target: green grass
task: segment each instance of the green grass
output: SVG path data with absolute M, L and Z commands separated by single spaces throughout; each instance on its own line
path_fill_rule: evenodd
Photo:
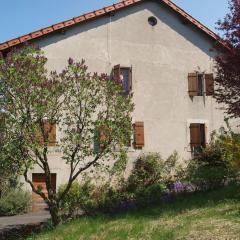
M 216 240 L 227 239 L 235 240 L 240 239 L 240 186 L 235 185 L 213 191 L 202 193 L 196 193 L 186 196 L 177 197 L 178 199 L 171 203 L 118 214 L 113 216 L 101 215 L 93 217 L 84 217 L 59 226 L 53 230 L 46 230 L 39 234 L 33 236 L 28 239 L 45 240 L 80 240 L 84 239 L 91 240 L 114 240 L 129 239 L 146 240 L 150 239 L 157 240 L 185 239 L 198 240 L 204 239 L 209 240 Z

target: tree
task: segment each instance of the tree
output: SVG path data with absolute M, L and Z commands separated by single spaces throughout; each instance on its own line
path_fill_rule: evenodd
M 217 46 L 217 50 L 220 52 L 216 58 L 217 68 L 217 74 L 216 81 L 218 85 L 218 88 L 215 95 L 216 99 L 219 103 L 224 103 L 226 107 L 226 111 L 230 117 L 240 117 L 240 0 L 230 0 L 229 4 L 230 13 L 227 14 L 223 21 L 218 21 L 218 26 L 219 30 L 223 31 L 224 35 L 225 46 L 221 45 Z
M 45 67 L 47 60 L 42 51 L 34 46 L 26 46 L 19 49 L 14 49 L 4 58 L 0 58 L 0 91 L 4 93 L 4 100 L 1 104 L 0 109 L 4 110 L 5 119 L 4 124 L 4 140 L 1 155 L 9 165 L 18 163 L 26 182 L 30 184 L 32 191 L 41 196 L 48 205 L 53 224 L 56 225 L 60 223 L 59 203 L 65 197 L 74 181 L 82 173 L 99 165 L 111 165 L 126 148 L 126 144 L 131 136 L 131 114 L 133 107 L 131 96 L 123 96 L 120 84 L 105 75 L 92 74 L 88 73 L 87 68 L 84 62 L 75 62 L 70 58 L 67 66 L 60 74 L 55 71 L 48 72 Z M 62 153 L 61 161 L 64 161 L 70 168 L 67 185 L 60 195 L 56 194 L 51 183 L 51 170 L 49 164 L 50 134 L 55 123 L 58 127 L 60 137 L 57 147 Z M 48 194 L 44 194 L 40 189 L 36 189 L 28 173 L 37 164 L 45 174 L 46 186 Z M 94 141 L 99 143 L 97 148 L 93 145 Z

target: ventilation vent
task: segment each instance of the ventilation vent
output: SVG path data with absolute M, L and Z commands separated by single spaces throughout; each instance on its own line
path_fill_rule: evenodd
M 148 18 L 148 23 L 152 26 L 153 26 L 157 25 L 157 21 L 156 17 L 152 16 Z

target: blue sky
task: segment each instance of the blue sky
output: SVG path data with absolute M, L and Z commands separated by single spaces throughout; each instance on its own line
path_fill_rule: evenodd
M 103 7 L 117 2 L 117 0 L 51 0 L 43 0 L 39 1 L 27 0 L 1 0 L 0 29 L 0 42 L 2 42 L 39 29 L 73 17 L 81 15 L 83 13 Z M 211 29 L 215 31 L 215 22 L 220 18 L 224 17 L 228 10 L 228 0 L 171 0 L 174 2 Z

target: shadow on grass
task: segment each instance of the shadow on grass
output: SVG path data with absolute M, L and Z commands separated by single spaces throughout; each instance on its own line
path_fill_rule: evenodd
M 169 217 L 173 220 L 173 217 L 191 210 L 200 210 L 206 208 L 216 207 L 222 211 L 226 210 L 217 206 L 221 204 L 240 202 L 240 193 L 239 189 L 240 185 L 231 185 L 218 189 L 206 192 L 199 192 L 183 194 L 171 197 L 168 202 L 151 205 L 131 210 L 120 212 L 113 214 L 106 214 L 100 213 L 94 216 L 83 216 L 76 219 L 54 229 L 52 228 L 45 228 L 39 233 L 48 234 L 50 238 L 45 239 L 53 239 L 50 237 L 64 235 L 64 231 L 70 231 L 72 234 L 79 235 L 80 233 L 89 237 L 92 234 L 100 234 L 101 230 L 109 227 L 114 221 L 115 224 L 120 226 L 120 228 L 114 232 L 109 231 L 107 234 L 112 237 L 115 234 L 128 234 L 127 230 L 121 229 L 121 225 L 126 226 L 123 224 L 133 224 L 134 226 L 135 235 L 138 236 L 143 228 L 144 224 L 152 220 Z M 159 239 L 159 234 L 163 234 L 161 239 L 174 239 L 176 232 L 172 232 L 172 229 L 168 229 L 163 226 L 161 230 L 157 229 L 155 239 Z M 234 209 L 237 215 L 240 216 L 239 211 L 240 210 Z M 80 226 L 85 230 L 78 232 Z M 28 239 L 35 239 L 34 236 Z M 117 239 L 125 239 L 124 237 Z M 68 238 L 72 240 L 76 238 Z M 87 237 L 82 239 L 88 239 Z
M 160 203 L 152 205 L 140 207 L 136 209 L 123 212 L 119 212 L 115 214 L 102 214 L 97 216 L 102 217 L 106 220 L 120 219 L 128 217 L 129 218 L 152 218 L 152 219 L 161 217 L 161 215 L 166 215 L 171 216 L 191 210 L 196 209 L 202 208 L 213 207 L 219 204 L 224 203 L 228 201 L 240 201 L 240 185 L 234 184 L 229 185 L 229 186 L 214 190 L 203 192 L 186 193 L 182 194 L 174 195 L 167 201 L 164 203 Z M 96 218 L 93 216 L 89 217 L 90 218 Z

